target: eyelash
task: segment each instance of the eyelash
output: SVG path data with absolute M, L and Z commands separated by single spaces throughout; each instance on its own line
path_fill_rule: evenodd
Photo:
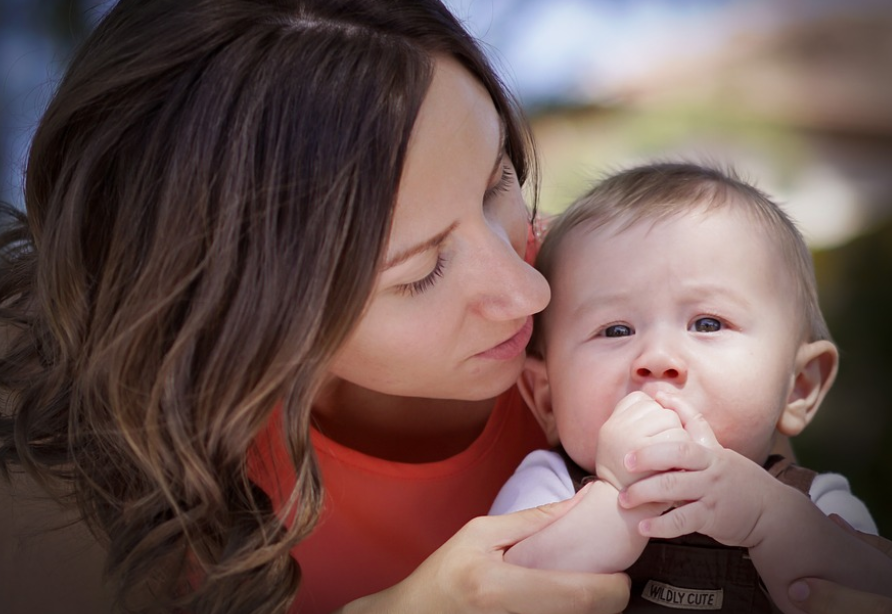
M 446 263 L 446 259 L 442 254 L 438 254 L 436 264 L 430 274 L 417 281 L 400 285 L 396 287 L 397 292 L 409 296 L 415 296 L 424 292 L 434 285 L 438 278 L 442 277 Z M 498 183 L 486 191 L 484 195 L 484 203 L 488 201 L 495 196 L 508 190 L 511 186 L 514 174 L 510 166 L 506 165 L 502 167 L 502 174 Z
M 486 191 L 484 195 L 484 203 L 487 202 L 498 194 L 506 192 L 511 186 L 513 182 L 514 173 L 510 166 L 506 165 L 502 167 L 502 174 L 498 183 Z
M 397 292 L 409 296 L 415 296 L 424 292 L 434 285 L 438 278 L 442 277 L 447 259 L 442 254 L 438 254 L 436 263 L 433 269 L 428 275 L 421 279 L 410 283 L 400 285 L 396 287 Z

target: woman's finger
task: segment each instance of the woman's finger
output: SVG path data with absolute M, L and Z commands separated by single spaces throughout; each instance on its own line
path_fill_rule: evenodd
M 788 595 L 793 604 L 808 614 L 892 614 L 892 599 L 883 596 L 851 589 L 822 579 L 809 578 L 793 582 L 788 591 Z
M 630 582 L 626 574 L 594 574 L 530 569 L 514 565 L 505 564 L 492 567 L 492 575 L 483 586 L 500 586 L 505 592 L 495 597 L 498 602 L 504 604 L 507 611 L 524 614 L 619 614 L 626 607 L 629 598 Z
M 479 517 L 466 524 L 463 530 L 474 534 L 474 538 L 481 540 L 475 543 L 490 543 L 492 550 L 504 550 L 535 533 L 540 531 L 572 509 L 583 497 L 585 492 L 591 487 L 587 484 L 569 499 L 507 514 L 495 516 Z
M 464 526 L 466 542 L 472 544 L 489 544 L 483 548 L 497 560 L 478 568 L 479 575 L 476 579 L 477 594 L 472 600 L 480 611 L 490 610 L 486 604 L 499 604 L 496 609 L 524 614 L 618 614 L 626 606 L 629 596 L 629 578 L 624 574 L 592 574 L 532 569 L 503 562 L 503 552 L 512 545 L 541 530 L 566 513 L 579 502 L 590 487 L 586 486 L 571 499 L 509 514 L 477 518 Z

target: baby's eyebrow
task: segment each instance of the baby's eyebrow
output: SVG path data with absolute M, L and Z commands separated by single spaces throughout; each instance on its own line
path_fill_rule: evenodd
M 603 293 L 590 293 L 574 307 L 570 317 L 578 317 L 596 310 L 602 310 L 626 303 L 630 300 L 631 293 L 625 293 L 605 292 Z
M 403 250 L 388 258 L 383 265 L 382 270 L 386 270 L 398 265 L 412 257 L 418 254 L 439 246 L 458 225 L 458 221 L 455 221 L 443 231 L 432 237 L 416 245 Z

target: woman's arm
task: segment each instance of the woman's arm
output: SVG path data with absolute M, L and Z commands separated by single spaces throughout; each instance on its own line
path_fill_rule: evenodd
M 861 614 L 892 614 L 892 597 L 856 590 L 827 580 L 815 578 L 804 578 L 791 584 L 788 593 L 791 602 L 808 614 L 847 614 L 855 611 Z M 829 517 L 836 523 L 885 555 L 892 558 L 892 541 L 879 536 L 861 533 L 851 528 L 845 520 L 834 514 Z

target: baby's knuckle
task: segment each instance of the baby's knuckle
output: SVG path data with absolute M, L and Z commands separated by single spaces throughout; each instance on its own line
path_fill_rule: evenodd
M 676 443 L 678 455 L 683 462 L 690 460 L 694 456 L 695 452 L 695 448 L 691 445 L 689 440 L 687 441 L 680 441 Z
M 659 486 L 661 491 L 665 493 L 673 492 L 677 486 L 678 482 L 678 478 L 675 472 L 666 472 L 659 475 Z
M 688 521 L 687 515 L 683 508 L 676 508 L 670 516 L 672 526 L 677 532 L 682 533 L 686 532 Z

